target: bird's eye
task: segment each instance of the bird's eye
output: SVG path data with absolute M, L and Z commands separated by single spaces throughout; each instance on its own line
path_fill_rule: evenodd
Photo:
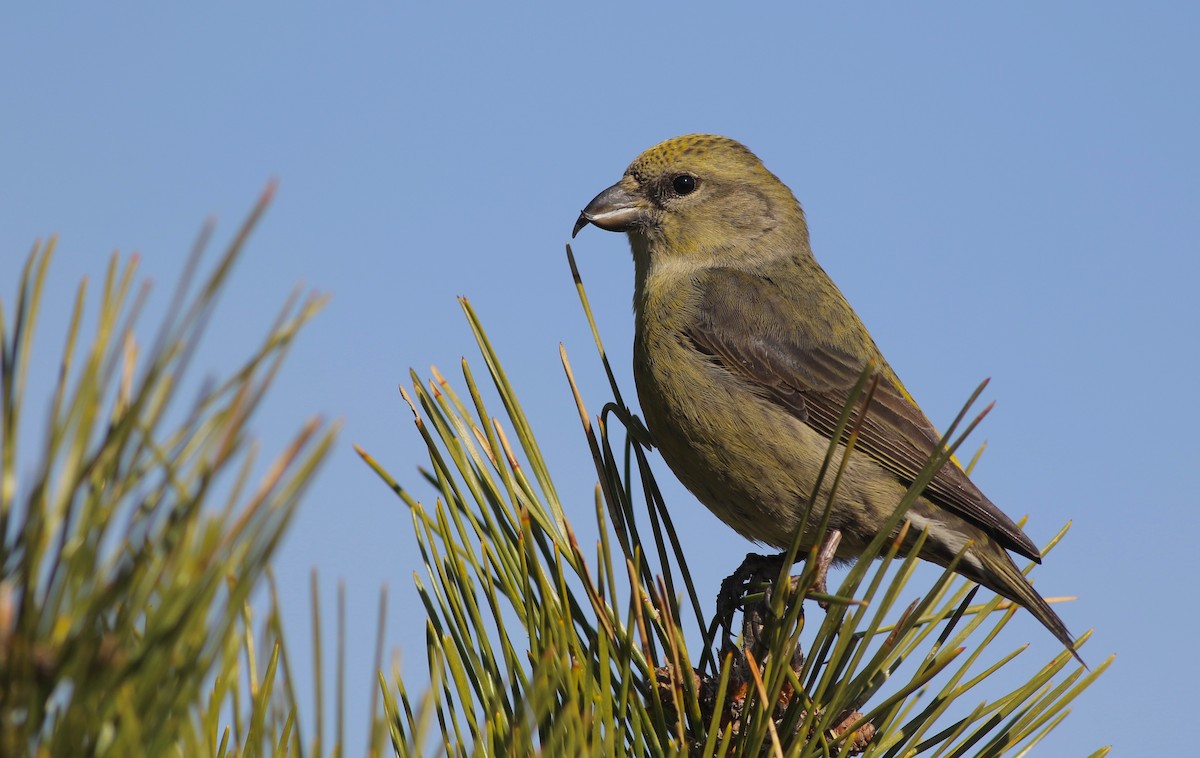
M 697 181 L 695 177 L 689 174 L 681 174 L 674 177 L 672 181 L 672 187 L 676 194 L 681 196 L 690 194 L 697 188 Z

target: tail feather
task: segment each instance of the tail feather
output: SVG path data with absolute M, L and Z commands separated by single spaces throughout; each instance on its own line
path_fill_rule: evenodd
M 1086 664 L 1076 650 L 1074 638 L 1062 620 L 1041 595 L 1037 592 L 1006 551 L 988 540 L 982 545 L 977 543 L 971 550 L 969 556 L 959 564 L 957 571 L 968 578 L 1017 603 L 1027 610 L 1068 649 L 1077 661 L 1087 669 Z M 980 565 L 975 567 L 973 557 Z

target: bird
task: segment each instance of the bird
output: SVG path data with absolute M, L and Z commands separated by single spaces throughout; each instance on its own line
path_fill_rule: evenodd
M 818 491 L 820 507 L 807 508 L 839 418 L 864 370 L 879 377 L 830 507 L 829 526 L 842 534 L 834 559 L 840 563 L 855 559 L 879 533 L 930 456 L 942 450 L 939 433 L 906 390 L 849 302 L 813 256 L 805 214 L 793 192 L 739 141 L 713 134 L 692 134 L 665 140 L 637 156 L 617 183 L 599 193 L 580 213 L 571 237 L 588 225 L 628 235 L 634 264 L 634 311 L 633 374 L 645 424 L 667 465 L 694 496 L 726 524 L 751 541 L 788 549 L 808 510 L 807 534 L 816 532 L 834 477 L 825 475 Z M 947 460 L 904 516 L 912 526 L 927 533 L 919 558 L 945 567 L 961 552 L 956 572 L 1025 608 L 1081 662 L 1067 626 L 1018 568 L 1009 551 L 1040 564 L 1042 556 L 1033 541 L 970 480 L 955 459 Z M 913 546 L 912 530 L 900 551 Z M 839 462 L 846 439 L 839 439 Z

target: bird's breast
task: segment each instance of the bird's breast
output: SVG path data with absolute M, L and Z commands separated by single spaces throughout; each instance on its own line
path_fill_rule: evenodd
M 815 469 L 805 456 L 796 456 L 795 444 L 810 437 L 812 445 L 826 446 L 811 429 L 773 406 L 693 345 L 685 333 L 690 315 L 686 296 L 666 306 L 650 298 L 643 307 L 664 309 L 640 314 L 651 318 L 639 318 L 634 347 L 634 376 L 643 417 L 664 460 L 684 485 L 719 518 L 750 539 L 776 545 L 788 545 L 798 522 L 805 498 L 815 481 Z

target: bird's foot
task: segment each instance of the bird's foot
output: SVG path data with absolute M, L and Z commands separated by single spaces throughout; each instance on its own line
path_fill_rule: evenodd
M 731 648 L 733 617 L 739 607 L 743 612 L 743 643 L 748 647 L 754 647 L 769 612 L 772 593 L 786 554 L 768 555 L 749 553 L 733 574 L 722 581 L 717 600 L 716 617 L 723 634 L 723 648 Z M 816 556 L 815 579 L 809 590 L 819 595 L 827 595 L 827 577 L 838 550 L 842 536 L 839 530 L 833 529 L 828 532 Z M 790 589 L 795 590 L 800 577 L 791 577 Z M 829 603 L 819 598 L 817 604 L 826 611 Z
M 743 640 L 746 646 L 752 647 L 764 622 L 774 581 L 778 578 L 784 554 L 766 556 L 750 552 L 732 575 L 722 581 L 717 600 L 717 617 L 723 632 L 724 648 L 731 647 L 732 623 L 734 614 L 740 606 L 743 611 Z M 762 597 L 754 596 L 761 591 Z

